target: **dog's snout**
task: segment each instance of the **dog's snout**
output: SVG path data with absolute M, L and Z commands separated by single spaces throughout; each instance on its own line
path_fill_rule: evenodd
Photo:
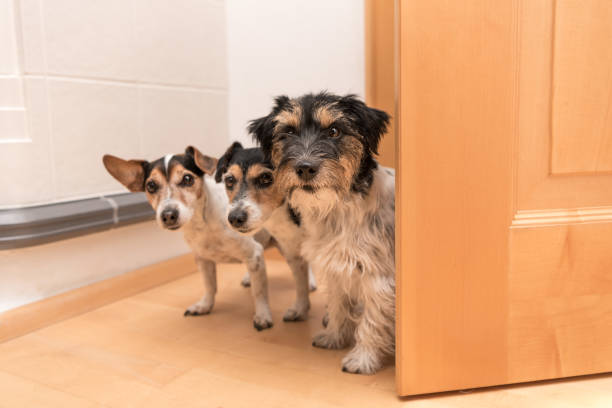
M 176 225 L 178 221 L 179 215 L 179 211 L 175 208 L 167 208 L 162 211 L 161 215 L 161 219 L 164 225 L 168 227 L 171 227 Z
M 246 211 L 242 210 L 234 210 L 236 211 L 231 211 L 228 216 L 228 220 L 229 222 L 232 226 L 237 228 L 243 226 L 247 220 L 247 215 Z
M 299 161 L 294 166 L 296 173 L 301 180 L 305 181 L 309 181 L 313 179 L 317 174 L 319 169 L 319 165 L 309 161 Z

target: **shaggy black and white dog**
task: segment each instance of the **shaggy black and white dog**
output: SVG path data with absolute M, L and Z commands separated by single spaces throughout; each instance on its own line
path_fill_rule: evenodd
M 305 95 L 292 99 L 286 96 L 277 97 L 271 113 L 250 123 L 249 130 L 261 145 L 267 159 L 274 168 L 276 182 L 284 189 L 289 205 L 297 211 L 301 217 L 307 236 L 302 246 L 303 255 L 327 284 L 329 322 L 326 329 L 314 336 L 313 345 L 324 348 L 341 348 L 352 345 L 352 349 L 342 360 L 342 370 L 354 373 L 372 374 L 381 368 L 385 358 L 394 354 L 395 274 L 394 245 L 394 170 L 380 167 L 374 158 L 379 142 L 387 127 L 389 116 L 384 112 L 367 106 L 353 95 L 339 96 L 327 93 Z

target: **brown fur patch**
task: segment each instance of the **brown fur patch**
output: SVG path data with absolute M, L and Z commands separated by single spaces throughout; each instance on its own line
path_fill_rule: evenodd
M 202 191 L 202 180 L 196 175 L 179 164 L 175 164 L 171 169 L 169 178 L 170 182 L 170 187 L 172 196 L 186 205 L 189 206 L 190 202 L 193 198 L 194 195 L 196 200 L 201 197 Z M 189 186 L 179 186 L 183 178 L 186 174 L 191 175 L 194 180 L 193 185 Z
M 254 181 L 264 173 L 268 172 L 273 175 L 272 171 L 268 168 L 258 163 L 250 167 L 247 172 L 246 182 L 248 183 L 247 188 L 250 199 L 263 207 L 276 208 L 281 204 L 284 197 L 285 191 L 284 189 L 279 189 L 279 185 L 275 182 L 269 188 L 261 189 L 256 188 Z
M 201 153 L 198 149 L 193 146 L 188 146 L 186 151 L 191 153 L 197 166 L 205 173 L 212 175 L 214 174 L 217 164 L 218 159 L 207 156 Z
M 134 192 L 143 191 L 144 181 L 144 172 L 143 165 L 146 161 L 138 160 L 124 160 L 111 155 L 105 155 L 103 158 L 103 162 L 108 172 L 116 179 L 131 191 Z
M 258 177 L 264 172 L 270 170 L 261 164 L 257 163 L 248 168 L 247 173 L 247 179 L 250 180 L 254 179 Z
M 279 164 L 281 160 L 283 154 L 282 147 L 282 143 L 280 142 L 276 142 L 272 144 L 271 159 L 271 163 L 272 163 L 274 167 L 278 167 Z
M 277 123 L 276 130 L 284 126 L 290 126 L 294 128 L 299 128 L 302 114 L 302 107 L 296 102 L 292 100 L 290 109 L 286 109 L 280 112 L 274 119 Z
M 333 109 L 332 106 L 322 106 L 317 108 L 314 112 L 314 119 L 319 123 L 321 128 L 325 129 L 329 127 L 338 119 L 343 116 L 341 113 Z
M 161 200 L 161 192 L 165 191 L 167 185 L 167 181 L 161 168 L 156 166 L 151 172 L 149 176 L 145 182 L 145 184 L 152 180 L 158 185 L 157 191 L 153 194 L 149 193 L 145 187 L 146 196 L 155 211 Z
M 232 164 L 227 170 L 225 178 L 230 175 L 234 177 L 236 181 L 232 190 L 226 190 L 230 202 L 233 200 L 240 189 L 240 185 L 242 181 L 243 175 L 241 167 L 236 164 Z

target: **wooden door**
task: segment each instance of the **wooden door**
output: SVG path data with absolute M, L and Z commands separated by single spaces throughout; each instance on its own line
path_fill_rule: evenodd
M 398 38 L 399 108 L 397 204 L 397 382 L 400 395 L 425 393 L 612 371 L 612 112 L 612 2 L 605 0 L 399 0 Z
M 366 93 L 365 98 L 368 105 L 385 111 L 390 114 L 391 118 L 387 133 L 380 142 L 378 160 L 383 166 L 395 167 L 396 151 L 394 133 L 397 113 L 396 108 L 395 57 L 396 52 L 395 45 L 395 0 L 365 0 L 365 56 L 366 62 L 365 71 Z

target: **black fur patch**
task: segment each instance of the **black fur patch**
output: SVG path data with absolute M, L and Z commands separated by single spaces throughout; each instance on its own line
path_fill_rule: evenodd
M 287 205 L 287 208 L 290 218 L 294 223 L 294 224 L 298 226 L 298 227 L 301 226 L 301 217 L 299 213 L 289 205 Z
M 235 164 L 239 165 L 242 170 L 243 174 L 247 174 L 247 169 L 255 164 L 262 164 L 267 167 L 271 167 L 265 158 L 261 148 L 243 148 L 239 142 L 234 142 L 222 157 L 219 159 L 215 176 L 215 180 L 221 183 L 223 175 L 228 169 L 230 167 Z
M 222 157 L 218 160 L 214 178 L 217 183 L 220 183 L 222 179 L 222 175 L 226 172 L 235 153 L 241 150 L 243 150 L 243 146 L 238 142 L 234 142 L 226 151 Z

